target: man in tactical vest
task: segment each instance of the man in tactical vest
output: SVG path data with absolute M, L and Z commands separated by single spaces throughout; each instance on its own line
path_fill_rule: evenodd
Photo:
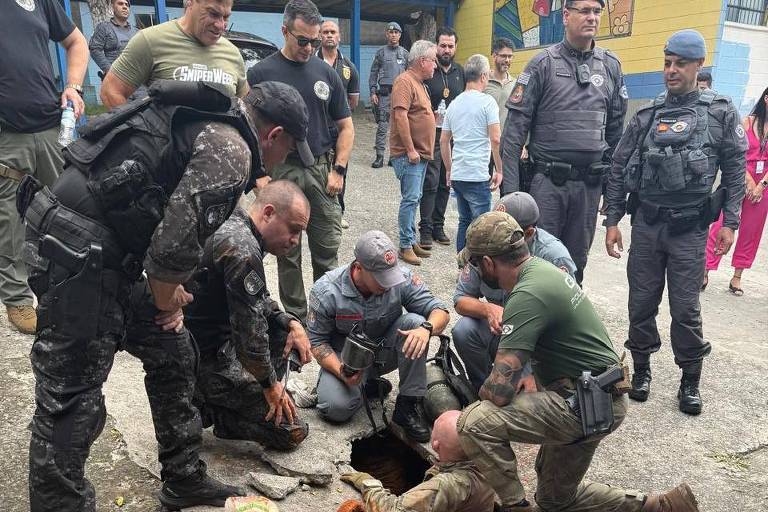
M 463 251 L 457 256 L 461 267 L 454 296 L 454 309 L 461 316 L 451 331 L 455 347 L 466 367 L 467 375 L 476 392 L 490 373 L 500 339 L 502 316 L 507 293 L 499 288 L 492 288 L 483 282 L 477 268 L 467 264 L 468 252 Z M 539 209 L 534 199 L 527 193 L 518 191 L 504 196 L 496 203 L 494 210 L 508 213 L 520 224 L 524 231 L 530 254 L 541 259 L 548 261 L 563 271 L 573 276 L 576 270 L 576 266 L 562 242 L 537 225 L 540 216 Z M 480 301 L 483 296 L 486 300 Z
M 103 428 L 106 417 L 102 389 L 117 350 L 125 349 L 142 360 L 162 466 L 161 502 L 172 509 L 203 504 L 222 506 L 226 498 L 241 492 L 206 475 L 206 464 L 197 457 L 202 438 L 199 413 L 191 404 L 195 383 L 196 351 L 182 323 L 182 308 L 194 299 L 181 284 L 189 280 L 199 263 L 206 239 L 226 220 L 244 190 L 249 190 L 268 164 L 283 160 L 290 147 L 306 145 L 307 110 L 287 111 L 279 118 L 268 119 L 259 106 L 275 101 L 275 90 L 297 105 L 304 104 L 296 91 L 284 85 L 253 89 L 244 101 L 234 98 L 216 84 L 159 81 L 151 87 L 150 97 L 123 105 L 96 119 L 83 129 L 79 140 L 65 148 L 66 169 L 49 191 L 30 178 L 21 183 L 16 203 L 27 224 L 24 258 L 30 273 L 30 286 L 39 299 L 37 334 L 30 353 L 36 384 L 36 409 L 31 425 L 29 482 L 31 511 L 95 511 L 94 488 L 83 474 L 90 446 Z
M 281 380 L 288 373 L 287 364 L 294 364 L 294 370 L 311 361 L 310 344 L 303 326 L 298 318 L 281 310 L 267 290 L 263 262 L 266 252 L 280 256 L 295 247 L 309 221 L 309 203 L 298 186 L 288 180 L 276 180 L 263 187 L 250 205 L 236 208 L 232 215 L 206 243 L 201 264 L 188 288 L 195 294 L 195 300 L 184 310 L 187 327 L 193 335 L 200 353 L 195 402 L 201 413 L 204 428 L 213 425 L 214 435 L 219 438 L 251 440 L 273 449 L 289 450 L 298 446 L 308 433 L 308 425 L 298 418 L 296 407 Z M 285 107 L 275 102 L 270 107 L 276 110 Z
M 528 149 L 534 173 L 529 190 L 541 209 L 539 225 L 564 243 L 577 266 L 576 279 L 581 284 L 595 230 L 603 179 L 613 150 L 621 135 L 628 97 L 619 60 L 609 51 L 596 46 L 595 42 L 605 4 L 604 0 L 565 0 L 563 8 L 565 36 L 562 42 L 546 49 L 532 59 L 518 78 L 507 103 L 508 115 L 502 136 L 503 195 L 519 190 L 523 180 L 520 174 L 520 157 L 526 138 L 530 138 Z
M 709 225 L 724 211 L 724 223 L 717 235 L 716 250 L 718 254 L 727 254 L 739 224 L 740 207 L 745 193 L 744 171 L 747 141 L 736 109 L 729 99 L 709 89 L 701 90 L 697 87 L 697 77 L 706 56 L 705 40 L 695 30 L 683 30 L 672 35 L 665 48 L 664 74 L 667 90 L 633 117 L 615 151 L 607 190 L 606 249 L 610 256 L 620 258 L 622 239 L 618 224 L 625 212 L 632 214 L 632 243 L 627 270 L 629 285 L 629 335 L 625 345 L 632 352 L 634 368 L 630 397 L 639 401 L 647 401 L 651 383 L 650 355 L 660 349 L 661 341 L 655 321 L 664 288 L 666 274 L 672 322 L 670 336 L 676 364 L 683 370 L 678 396 L 680 410 L 689 414 L 700 414 L 702 407 L 699 386 L 703 360 L 712 348 L 703 338 L 699 293 L 704 274 L 705 250 Z M 721 186 L 715 194 L 711 193 L 719 167 L 721 171 Z
M 377 123 L 377 128 L 374 147 L 376 151 L 376 158 L 370 167 L 381 168 L 384 163 L 384 153 L 386 148 L 390 118 L 390 95 L 395 78 L 407 69 L 409 52 L 399 44 L 402 32 L 401 26 L 396 22 L 389 22 L 386 31 L 387 45 L 379 48 L 372 63 L 369 78 L 370 97 Z

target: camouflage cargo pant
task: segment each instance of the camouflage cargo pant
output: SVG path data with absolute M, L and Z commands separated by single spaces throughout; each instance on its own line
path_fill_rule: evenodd
M 36 381 L 36 410 L 32 420 L 29 459 L 30 510 L 35 511 L 96 511 L 94 487 L 84 475 L 84 467 L 91 446 L 104 427 L 106 412 L 102 387 L 111 369 L 116 351 L 122 348 L 142 360 L 146 374 L 145 381 L 157 440 L 163 480 L 170 481 L 183 478 L 204 467 L 198 456 L 201 439 L 201 425 L 198 411 L 192 405 L 196 351 L 187 332 L 163 332 L 153 321 L 157 313 L 146 281 L 131 283 L 123 273 L 104 269 L 61 278 L 63 269 L 51 261 L 48 270 L 31 274 L 30 285 L 39 298 L 37 335 L 31 350 L 31 361 Z
M 461 445 L 470 459 L 474 461 L 505 505 L 512 505 L 525 498 L 525 491 L 518 477 L 516 456 L 509 443 L 514 442 L 540 445 L 535 467 L 538 481 L 535 496 L 537 504 L 542 511 L 575 512 L 640 512 L 645 501 L 645 495 L 639 492 L 619 489 L 603 484 L 585 481 L 583 477 L 603 436 L 584 439 L 580 420 L 568 407 L 564 398 L 554 391 L 520 394 L 507 406 L 500 408 L 488 401 L 477 402 L 467 407 L 457 421 Z M 627 397 L 618 397 L 613 400 L 615 421 L 614 430 L 623 421 L 627 408 Z
M 298 446 L 308 435 L 308 424 L 298 417 L 294 424 L 284 422 L 277 426 L 271 421 L 264 420 L 270 409 L 264 397 L 262 388 L 249 373 L 245 371 L 236 356 L 235 349 L 231 342 L 227 341 L 214 352 L 201 352 L 194 403 L 201 411 L 204 426 L 213 425 L 215 435 L 220 438 L 247 440 L 258 442 L 266 447 L 281 450 L 291 450 Z M 280 357 L 285 345 L 286 333 L 282 330 L 281 335 L 270 339 L 270 353 L 277 356 L 272 360 L 279 380 L 285 372 L 285 360 Z

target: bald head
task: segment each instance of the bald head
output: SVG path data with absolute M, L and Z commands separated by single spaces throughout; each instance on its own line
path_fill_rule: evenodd
M 283 214 L 293 208 L 298 207 L 304 210 L 309 210 L 309 203 L 301 189 L 293 182 L 286 180 L 276 180 L 271 182 L 258 192 L 255 200 L 249 208 L 258 210 L 262 209 L 267 205 L 272 205 L 276 213 Z
M 327 50 L 333 50 L 337 48 L 340 42 L 340 32 L 338 24 L 334 21 L 330 20 L 325 20 L 321 26 L 321 39 L 323 48 Z
M 457 429 L 457 421 L 462 412 L 457 410 L 450 410 L 440 415 L 435 421 L 433 426 L 431 442 L 432 448 L 438 455 L 439 461 L 443 464 L 465 460 L 466 456 L 460 444 Z
M 268 252 L 277 256 L 284 256 L 299 244 L 302 232 L 307 228 L 310 212 L 309 203 L 301 190 L 295 183 L 284 180 L 271 181 L 266 187 L 259 190 L 255 200 L 248 209 L 248 213 L 261 236 Z

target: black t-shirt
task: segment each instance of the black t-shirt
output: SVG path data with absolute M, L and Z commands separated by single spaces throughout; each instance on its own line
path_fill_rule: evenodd
M 465 86 L 464 70 L 459 64 L 453 63 L 447 72 L 443 72 L 442 66 L 438 65 L 432 78 L 424 82 L 429 93 L 433 111 L 437 111 L 441 100 L 445 100 L 447 108 L 453 100 L 460 94 L 464 92 Z M 443 95 L 446 88 L 448 91 L 448 96 Z
M 348 95 L 359 94 L 360 92 L 359 79 L 359 74 L 355 65 L 337 49 L 337 57 L 332 67 L 335 69 L 341 80 Z M 317 57 L 325 62 L 322 55 L 322 48 L 319 48 L 316 54 Z
M 289 60 L 279 51 L 252 67 L 247 74 L 249 84 L 254 85 L 264 81 L 278 81 L 291 85 L 297 89 L 307 105 L 309 113 L 308 143 L 313 154 L 318 157 L 334 147 L 334 139 L 329 128 L 331 123 L 351 116 L 343 83 L 334 69 L 313 55 L 307 63 L 300 63 Z
M 3 2 L 3 11 L 0 17 L 0 122 L 20 132 L 32 133 L 42 131 L 55 126 L 61 121 L 60 96 L 54 81 L 54 74 L 48 46 L 49 40 L 59 42 L 71 34 L 75 27 L 57 0 L 18 0 Z

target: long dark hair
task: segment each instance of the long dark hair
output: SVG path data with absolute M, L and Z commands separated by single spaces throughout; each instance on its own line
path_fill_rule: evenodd
M 759 139 L 761 140 L 765 137 L 764 130 L 764 126 L 766 119 L 766 96 L 768 96 L 768 86 L 763 92 L 751 113 L 754 119 L 753 122 L 753 127 L 756 120 L 758 122 L 757 126 L 758 134 Z

